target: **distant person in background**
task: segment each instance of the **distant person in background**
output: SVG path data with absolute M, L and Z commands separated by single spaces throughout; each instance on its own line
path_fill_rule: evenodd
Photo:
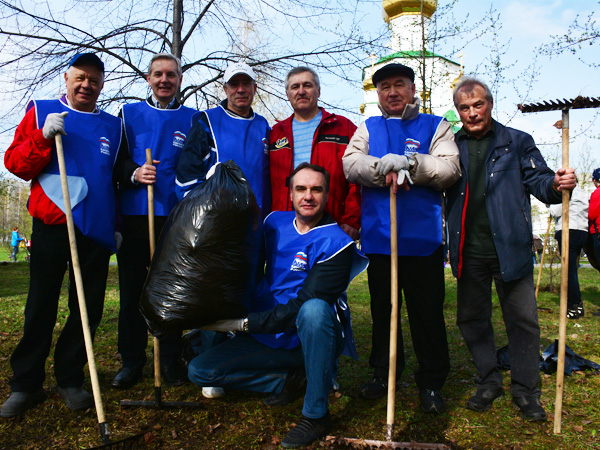
M 567 318 L 574 319 L 584 316 L 584 309 L 581 297 L 578 275 L 579 256 L 587 241 L 588 235 L 588 207 L 589 203 L 587 195 L 581 188 L 578 187 L 573 190 L 569 204 L 569 226 L 568 285 Z M 562 204 L 556 204 L 548 207 L 550 214 L 555 220 L 555 237 L 558 242 L 559 251 L 562 250 Z
M 13 249 L 13 254 L 12 252 L 11 257 L 15 263 L 17 260 L 17 256 L 19 249 L 19 245 L 22 240 L 25 239 L 19 236 L 18 227 L 14 227 L 12 234 L 11 241 L 11 245 Z
M 600 260 L 600 189 L 597 188 L 600 186 L 600 168 L 598 168 L 593 171 L 592 180 L 596 189 L 591 195 L 589 203 L 588 219 L 589 219 L 590 232 L 592 235 L 597 260 Z M 593 313 L 594 316 L 600 316 L 600 308 L 597 312 Z
M 537 264 L 541 264 L 541 260 L 543 251 L 543 244 L 542 240 L 538 235 L 534 234 L 533 237 L 533 246 L 532 250 L 533 254 L 534 264 L 539 263 Z

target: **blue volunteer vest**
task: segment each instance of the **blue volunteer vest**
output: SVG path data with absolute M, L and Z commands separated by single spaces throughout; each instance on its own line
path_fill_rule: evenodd
M 150 148 L 152 152 L 152 158 L 159 161 L 154 189 L 155 211 L 156 216 L 168 216 L 171 210 L 177 202 L 175 187 L 176 170 L 178 159 L 192 125 L 192 118 L 198 111 L 181 105 L 178 109 L 158 109 L 144 101 L 123 106 L 122 111 L 124 125 L 131 159 L 140 166 L 146 162 L 146 148 Z M 147 189 L 141 188 L 119 189 L 120 212 L 124 215 L 148 215 Z
M 398 254 L 404 256 L 426 256 L 432 254 L 442 243 L 441 193 L 429 187 L 410 185 L 410 191 L 399 190 L 397 194 L 397 216 Z M 391 153 L 409 156 L 415 153 L 428 154 L 432 140 L 443 118 L 426 114 L 419 114 L 414 120 L 404 120 L 379 116 L 366 119 L 366 124 L 369 135 L 369 154 L 378 157 Z M 363 186 L 361 202 L 361 235 L 362 251 L 367 254 L 390 254 L 390 200 L 389 187 L 373 188 Z
M 316 227 L 301 235 L 295 225 L 295 215 L 294 211 L 284 212 L 278 211 L 270 214 L 266 219 L 264 225 L 267 264 L 263 289 L 270 289 L 270 296 L 263 291 L 255 306 L 257 311 L 265 311 L 273 308 L 279 304 L 285 304 L 296 297 L 311 269 L 317 264 L 325 262 L 350 245 L 356 249 L 350 277 L 350 281 L 367 268 L 368 259 L 357 250 L 351 238 L 335 223 Z M 272 334 L 254 334 L 253 338 L 270 347 L 288 349 L 295 348 L 300 342 L 295 328 L 284 333 Z M 348 320 L 344 331 L 346 338 L 346 346 L 344 353 L 355 357 L 356 353 L 352 333 L 349 308 L 344 295 L 337 301 Z
M 241 168 L 249 183 L 256 197 L 257 202 L 263 213 L 264 218 L 270 211 L 270 195 L 269 172 L 268 141 L 269 125 L 265 118 L 257 114 L 249 119 L 230 115 L 221 106 L 204 111 L 208 117 L 213 139 L 216 147 L 217 162 L 224 162 L 231 159 Z
M 122 123 L 120 119 L 105 112 L 89 113 L 74 110 L 59 100 L 44 100 L 30 102 L 27 109 L 35 105 L 37 128 L 42 128 L 48 114 L 68 111 L 68 115 L 65 119 L 65 128 L 66 136 L 62 137 L 69 191 L 74 223 L 83 234 L 112 251 L 116 251 L 114 235 L 116 208 L 112 177 L 113 169 L 121 139 Z M 64 212 L 65 208 L 62 192 L 56 151 L 53 151 L 49 162 L 37 178 L 46 195 Z

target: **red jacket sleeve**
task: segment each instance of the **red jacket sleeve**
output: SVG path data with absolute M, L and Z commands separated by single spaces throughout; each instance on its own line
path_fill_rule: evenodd
M 344 214 L 341 223 L 349 225 L 356 229 L 360 229 L 360 216 L 361 194 L 361 189 L 359 185 L 354 183 L 348 183 L 348 191 L 345 202 Z M 348 121 L 349 124 L 348 137 L 349 141 L 357 129 L 356 125 L 352 121 Z
M 43 168 L 48 164 L 51 158 L 52 141 L 45 138 L 42 133 L 42 130 L 37 127 L 35 111 L 35 107 L 31 107 L 16 129 L 14 139 L 12 143 L 5 153 L 4 162 L 6 169 L 23 180 L 29 181 L 38 175 Z
M 35 107 L 31 107 L 15 131 L 15 136 L 11 146 L 6 150 L 4 161 L 6 169 L 20 178 L 27 181 L 32 180 L 28 208 L 30 213 L 33 217 L 41 220 L 48 225 L 63 224 L 67 221 L 64 213 L 47 197 L 36 178 L 41 171 L 50 161 L 53 141 L 45 139 L 40 128 L 38 129 L 36 120 Z
M 596 233 L 596 229 L 593 224 L 597 226 L 600 232 L 600 188 L 596 188 L 596 189 L 591 195 L 590 201 L 589 205 L 588 216 L 590 223 L 590 233 Z

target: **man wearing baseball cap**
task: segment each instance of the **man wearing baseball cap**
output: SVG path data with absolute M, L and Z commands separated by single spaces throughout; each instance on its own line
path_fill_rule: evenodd
M 215 163 L 234 160 L 245 174 L 253 190 L 264 217 L 270 212 L 269 161 L 268 153 L 269 127 L 267 120 L 253 111 L 251 107 L 257 88 L 255 73 L 249 65 L 242 62 L 229 64 L 224 74 L 224 90 L 226 97 L 219 106 L 201 112 L 199 119 L 192 127 L 183 149 L 177 166 L 176 179 L 177 198 L 182 199 L 191 189 L 205 181 L 207 172 Z
M 50 350 L 63 278 L 70 264 L 70 248 L 55 146 L 55 135 L 62 134 L 74 223 L 90 329 L 92 337 L 101 320 L 110 254 L 115 251 L 115 198 L 112 180 L 113 168 L 121 140 L 122 120 L 98 109 L 96 102 L 104 85 L 104 64 L 95 54 L 85 53 L 73 57 L 65 74 L 66 95 L 57 100 L 36 100 L 29 103 L 27 112 L 16 130 L 13 142 L 5 154 L 5 167 L 20 178 L 32 181 L 28 208 L 33 220 L 29 291 L 26 304 L 23 336 L 9 360 L 14 374 L 10 384 L 12 393 L 0 410 L 0 417 L 17 417 L 44 400 L 45 363 Z M 84 367 L 87 361 L 73 273 L 69 268 L 69 316 L 62 329 L 54 353 L 54 371 L 59 394 L 71 410 L 82 410 L 93 406 L 92 396 L 82 387 L 85 378 Z
M 460 176 L 459 154 L 450 125 L 443 118 L 419 112 L 419 99 L 415 97 L 414 71 L 405 65 L 392 63 L 377 70 L 371 79 L 377 90 L 382 116 L 370 117 L 360 125 L 349 143 L 343 158 L 344 171 L 349 182 L 362 184 L 361 215 L 362 250 L 370 260 L 368 275 L 373 325 L 370 364 L 374 371 L 373 378 L 359 389 L 363 397 L 372 399 L 384 396 L 387 391 L 391 305 L 390 210 L 390 183 L 397 192 L 398 270 L 399 300 L 403 292 L 408 314 L 413 345 L 418 362 L 415 379 L 419 392 L 421 407 L 426 412 L 440 413 L 446 408 L 440 391 L 450 370 L 448 347 L 443 309 L 444 299 L 442 191 L 456 182 Z M 397 373 L 401 374 L 405 367 L 400 315 L 398 314 L 398 338 Z

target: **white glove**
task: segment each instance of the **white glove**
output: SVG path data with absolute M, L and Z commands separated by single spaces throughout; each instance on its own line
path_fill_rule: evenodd
M 386 176 L 390 172 L 398 172 L 403 169 L 409 169 L 409 163 L 408 158 L 404 155 L 400 155 L 389 153 L 385 155 L 377 162 L 376 161 L 375 168 L 380 176 Z
M 242 331 L 243 327 L 244 319 L 228 319 L 220 320 L 204 326 L 198 328 L 203 330 L 207 330 L 224 332 L 235 331 Z
M 42 131 L 44 137 L 49 140 L 53 140 L 56 134 L 66 135 L 65 131 L 64 118 L 69 114 L 66 111 L 61 113 L 51 113 L 47 115 Z
M 397 182 L 398 186 L 400 186 L 404 184 L 407 179 L 412 186 L 413 182 L 407 169 L 402 169 L 397 172 L 398 174 Z

